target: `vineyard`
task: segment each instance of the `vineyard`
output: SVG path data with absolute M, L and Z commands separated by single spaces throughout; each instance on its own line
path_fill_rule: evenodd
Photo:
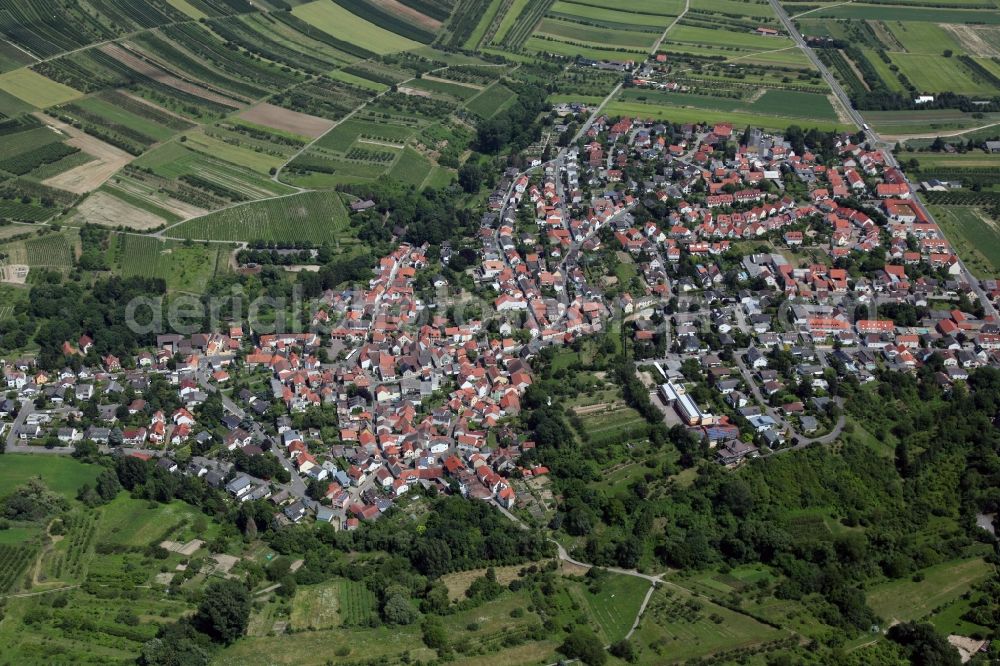
M 343 580 L 340 584 L 340 616 L 345 626 L 365 626 L 374 615 L 376 610 L 376 599 L 374 594 L 363 581 Z
M 30 152 L 25 153 L 0 161 L 0 169 L 16 175 L 24 175 L 40 166 L 56 162 L 67 156 L 77 153 L 80 149 L 60 143 L 50 143 Z
M 95 539 L 98 520 L 98 514 L 94 512 L 80 512 L 67 515 L 63 520 L 65 527 L 65 536 L 46 558 L 45 569 L 47 577 L 60 580 L 79 580 L 83 578 L 86 568 L 85 566 Z
M 116 235 L 111 251 L 117 272 L 126 277 L 136 276 L 165 279 L 169 291 L 203 293 L 209 282 L 217 273 L 227 270 L 229 253 L 233 247 L 223 244 L 197 244 L 189 246 L 177 241 L 164 241 L 156 238 L 131 235 Z
M 465 46 L 476 48 L 489 25 L 495 19 L 501 0 L 458 0 L 458 5 L 446 27 L 446 32 L 441 38 L 443 43 L 451 47 L 459 48 Z M 472 37 L 478 33 L 478 38 L 473 41 Z
M 8 592 L 17 584 L 36 555 L 36 548 L 29 545 L 0 544 L 0 593 Z
M 52 56 L 64 51 L 76 49 L 90 43 L 114 38 L 120 34 L 184 19 L 183 15 L 163 0 L 150 0 L 139 3 L 128 0 L 91 0 L 90 4 L 100 13 L 86 11 L 81 3 L 63 3 L 56 0 L 34 0 L 28 3 L 21 0 L 0 0 L 0 34 L 39 58 Z
M 239 205 L 185 222 L 171 230 L 171 235 L 196 239 L 236 241 L 282 241 L 286 240 L 307 241 L 319 244 L 337 239 L 343 241 L 348 228 L 347 212 L 338 194 L 330 192 L 309 192 L 270 200 Z
M 518 16 L 514 24 L 505 35 L 501 44 L 505 48 L 518 51 L 530 37 L 545 14 L 553 4 L 554 0 L 541 0 L 530 2 L 526 5 Z

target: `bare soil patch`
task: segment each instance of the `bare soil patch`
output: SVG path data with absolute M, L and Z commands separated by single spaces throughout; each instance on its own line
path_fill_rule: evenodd
M 0 282 L 11 284 L 25 284 L 28 275 L 30 271 L 30 267 L 25 264 L 10 264 L 8 265 L 0 266 Z
M 242 104 L 228 97 L 178 77 L 166 71 L 143 60 L 122 47 L 112 44 L 100 47 L 101 51 L 117 60 L 129 68 L 158 82 L 176 89 L 216 103 L 235 108 L 242 108 Z
M 413 88 L 405 86 L 398 87 L 398 92 L 408 95 L 428 98 L 432 97 L 431 93 L 428 91 Z
M 167 210 L 185 219 L 201 216 L 207 214 L 207 210 L 191 204 L 175 199 L 169 197 L 162 199 L 150 196 L 140 188 L 126 180 L 119 182 L 115 182 L 114 189 L 119 189 L 136 197 L 147 200 L 154 205 Z
M 487 573 L 487 568 L 473 570 L 444 575 L 441 580 L 448 589 L 450 599 L 455 600 L 463 599 L 466 591 L 476 579 L 483 577 Z M 521 565 L 510 565 L 512 566 L 498 567 L 494 568 L 498 583 L 503 586 L 507 586 L 512 581 L 519 578 L 519 571 L 525 567 Z
M 256 105 L 239 114 L 240 118 L 252 123 L 312 138 L 318 138 L 328 131 L 335 125 L 333 121 L 307 114 L 279 107 L 265 102 Z
M 952 34 L 962 46 L 971 55 L 986 57 L 1000 57 L 1000 49 L 996 45 L 1000 44 L 1000 26 L 975 26 L 956 24 L 937 24 L 943 29 Z
M 111 227 L 125 226 L 127 228 L 141 231 L 155 228 L 165 224 L 166 220 L 150 212 L 143 210 L 102 191 L 93 193 L 77 207 L 76 217 L 77 221 Z
M 431 31 L 436 32 L 443 24 L 439 21 L 395 0 L 372 0 L 372 4 L 380 7 L 392 15 L 399 16 L 414 24 L 418 25 Z
M 484 86 L 469 82 L 458 81 L 425 74 L 421 77 L 425 80 L 434 81 L 468 88 L 476 90 L 484 90 L 486 86 Z
M 216 573 L 220 573 L 228 576 L 232 568 L 238 563 L 240 558 L 230 555 L 221 553 L 219 554 L 212 555 L 211 559 L 215 561 L 216 565 L 214 571 Z
M 95 161 L 78 166 L 44 180 L 43 184 L 77 194 L 83 194 L 95 190 L 115 173 L 133 160 L 134 156 L 116 147 L 102 141 L 60 120 L 36 113 L 36 117 L 50 127 L 69 137 L 66 143 L 94 157 Z
M 178 553 L 185 556 L 192 556 L 204 543 L 204 541 L 198 539 L 195 539 L 183 544 L 179 542 L 166 540 L 160 543 L 160 546 L 169 551 Z

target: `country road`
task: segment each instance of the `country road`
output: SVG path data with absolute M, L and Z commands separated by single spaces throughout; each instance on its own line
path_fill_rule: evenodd
M 863 130 L 872 146 L 877 147 L 883 145 L 883 140 L 878 133 L 867 125 L 861 113 L 854 108 L 849 97 L 840 84 L 814 51 L 810 48 L 779 0 L 769 0 L 771 7 L 789 34 L 818 70 L 835 95 L 845 108 L 854 124 Z M 979 281 L 968 269 L 962 258 L 958 257 L 963 276 L 983 304 L 987 314 L 997 318 L 998 313 Z M 886 166 L 897 168 L 903 175 L 904 180 L 912 193 L 914 189 L 907 176 L 899 167 L 899 164 L 889 147 L 882 150 L 885 157 Z M 937 224 L 933 216 L 914 191 L 912 200 L 929 222 Z

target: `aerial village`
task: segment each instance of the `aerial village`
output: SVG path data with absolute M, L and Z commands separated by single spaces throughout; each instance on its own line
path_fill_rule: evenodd
M 100 365 L 46 374 L 26 359 L 4 365 L 8 394 L 0 408 L 8 451 L 68 450 L 84 439 L 120 454 L 151 458 L 170 473 L 199 477 L 238 501 L 269 500 L 284 524 L 316 519 L 347 530 L 376 519 L 417 487 L 461 495 L 514 511 L 527 501 L 524 484 L 549 474 L 546 468 L 521 462 L 534 443 L 518 424 L 522 396 L 534 382 L 533 361 L 542 351 L 619 326 L 629 340 L 646 386 L 668 425 L 694 429 L 726 467 L 789 448 L 834 441 L 844 426 L 838 399 L 826 393 L 834 380 L 872 381 L 878 368 L 910 373 L 936 355 L 936 379 L 946 388 L 965 379 L 971 368 L 1000 362 L 1000 325 L 994 307 L 999 285 L 972 277 L 923 208 L 902 171 L 855 135 L 836 135 L 820 155 L 787 137 L 726 124 L 678 125 L 597 116 L 578 141 L 550 160 L 507 170 L 489 198 L 477 237 L 446 242 L 439 252 L 445 265 L 459 248 L 475 250 L 478 261 L 465 271 L 475 290 L 451 283 L 427 257 L 427 248 L 402 243 L 379 262 L 369 282 L 321 295 L 307 332 L 259 335 L 237 320 L 222 331 L 158 336 L 156 346 L 131 359 L 104 357 Z M 442 300 L 431 304 L 416 289 L 417 276 L 428 273 Z M 89 335 L 64 343 L 65 355 L 86 355 L 95 341 Z M 276 457 L 287 476 L 253 463 L 264 455 Z M 443 304 L 476 300 L 477 308 L 443 308 Z M 556 110 L 570 117 L 584 108 L 564 105 Z M 220 398 L 222 411 L 203 409 Z

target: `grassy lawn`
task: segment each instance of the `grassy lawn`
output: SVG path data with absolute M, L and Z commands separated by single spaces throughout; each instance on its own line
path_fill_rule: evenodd
M 890 21 L 899 20 L 901 11 L 905 11 L 906 21 L 925 21 L 935 23 L 950 23 L 954 24 L 973 23 L 1000 24 L 1000 12 L 918 7 L 908 7 L 902 10 L 898 7 L 879 5 L 866 5 L 858 3 L 837 4 L 809 14 L 809 19 L 856 19 Z
M 336 582 L 329 582 L 318 585 L 298 588 L 292 603 L 292 609 L 290 623 L 292 629 L 297 630 L 307 629 L 311 630 L 332 628 L 340 624 L 339 608 L 340 604 L 340 584 Z
M 646 422 L 638 412 L 629 407 L 621 406 L 605 411 L 582 415 L 582 419 L 587 431 L 594 442 L 612 441 L 619 442 L 640 435 L 646 436 Z
M 99 540 L 132 546 L 143 546 L 163 538 L 187 536 L 176 533 L 180 527 L 191 524 L 201 513 L 192 506 L 180 501 L 175 501 L 169 504 L 157 504 L 151 508 L 148 502 L 132 499 L 123 493 L 103 508 L 99 536 Z
M 82 93 L 62 84 L 47 78 L 29 69 L 22 68 L 0 75 L 0 89 L 33 106 L 43 108 L 64 103 L 80 97 Z
M 580 56 L 597 60 L 639 60 L 643 53 L 641 47 L 627 47 L 631 50 L 620 51 L 610 48 L 602 48 L 598 46 L 590 46 L 578 43 L 572 43 L 558 39 L 554 35 L 546 39 L 534 35 L 525 42 L 525 50 L 553 54 L 570 57 Z
M 572 595 L 583 607 L 599 629 L 599 635 L 605 644 L 613 643 L 623 638 L 631 628 L 643 599 L 650 586 L 649 582 L 637 577 L 611 574 L 607 579 L 601 582 L 598 593 L 592 593 L 584 583 L 570 583 L 569 588 Z
M 676 123 L 698 122 L 729 122 L 742 127 L 749 125 L 762 128 L 783 130 L 790 125 L 805 125 L 822 130 L 833 130 L 843 127 L 836 122 L 805 120 L 802 118 L 780 117 L 767 114 L 749 113 L 738 111 L 715 111 L 697 108 L 667 106 L 661 103 L 654 104 L 629 102 L 617 99 L 609 104 L 605 111 L 611 116 L 625 116 L 666 120 Z
M 453 573 L 442 576 L 441 580 L 448 589 L 450 599 L 455 600 L 465 599 L 465 592 L 475 580 L 484 576 L 488 570 L 486 568 Z M 519 578 L 519 574 L 525 565 L 512 565 L 501 567 L 495 567 L 494 572 L 500 585 L 506 586 L 512 581 Z
M 156 238 L 130 235 L 118 237 L 117 244 L 118 271 L 124 276 L 160 277 L 165 280 L 170 291 L 202 293 L 215 275 L 228 269 L 228 255 L 234 246 L 219 243 L 186 245 L 177 241 L 164 241 Z
M 222 665 L 243 666 L 255 664 L 266 665 L 283 664 L 296 665 L 319 665 L 341 661 L 373 660 L 382 657 L 397 657 L 407 650 L 413 659 L 431 660 L 435 653 L 423 646 L 418 624 L 402 627 L 381 627 L 377 629 L 333 629 L 272 636 L 245 637 L 216 656 L 215 663 Z
M 951 91 L 962 94 L 989 94 L 996 91 L 989 83 L 974 79 L 971 71 L 954 58 L 946 58 L 941 55 L 891 53 L 890 58 L 911 81 L 918 81 L 923 91 L 932 92 Z
M 938 153 L 928 152 L 917 155 L 921 170 L 925 171 L 937 168 L 981 168 L 1000 169 L 1000 154 L 991 154 L 980 151 L 973 151 L 965 153 Z
M 196 132 L 187 135 L 185 146 L 211 157 L 218 158 L 245 167 L 262 174 L 267 174 L 270 168 L 282 166 L 286 161 L 284 157 L 256 151 L 228 143 L 200 132 Z
M 15 526 L 4 530 L 0 530 L 0 545 L 6 544 L 15 545 L 23 544 L 36 535 L 40 534 L 41 529 L 37 527 L 31 526 L 26 527 L 22 526 Z
M 407 147 L 402 153 L 389 173 L 390 176 L 409 184 L 419 186 L 424 182 L 432 167 L 430 161 L 425 157 L 411 148 Z
M 871 588 L 867 593 L 868 603 L 874 611 L 886 621 L 898 620 L 903 621 L 921 618 L 927 615 L 939 606 L 959 598 L 969 590 L 972 586 L 988 577 L 993 569 L 984 560 L 977 558 L 969 560 L 961 560 L 944 563 L 922 570 L 924 580 L 917 582 L 910 580 L 890 581 Z
M 907 111 L 873 111 L 864 113 L 865 118 L 881 132 L 890 135 L 899 135 L 912 134 L 933 136 L 933 132 L 944 132 L 984 126 L 994 123 L 1000 122 L 1000 113 L 984 113 L 978 118 L 973 117 L 973 114 L 951 109 Z M 983 131 L 986 136 L 995 135 L 995 128 Z M 930 145 L 931 139 L 922 144 L 916 142 L 912 145 Z M 965 140 L 965 136 L 949 139 L 954 141 Z
M 97 466 L 84 464 L 68 456 L 61 455 L 7 454 L 0 458 L 0 496 L 4 495 L 33 477 L 40 477 L 49 489 L 70 499 L 75 498 L 78 489 L 85 483 L 93 483 L 101 468 Z

